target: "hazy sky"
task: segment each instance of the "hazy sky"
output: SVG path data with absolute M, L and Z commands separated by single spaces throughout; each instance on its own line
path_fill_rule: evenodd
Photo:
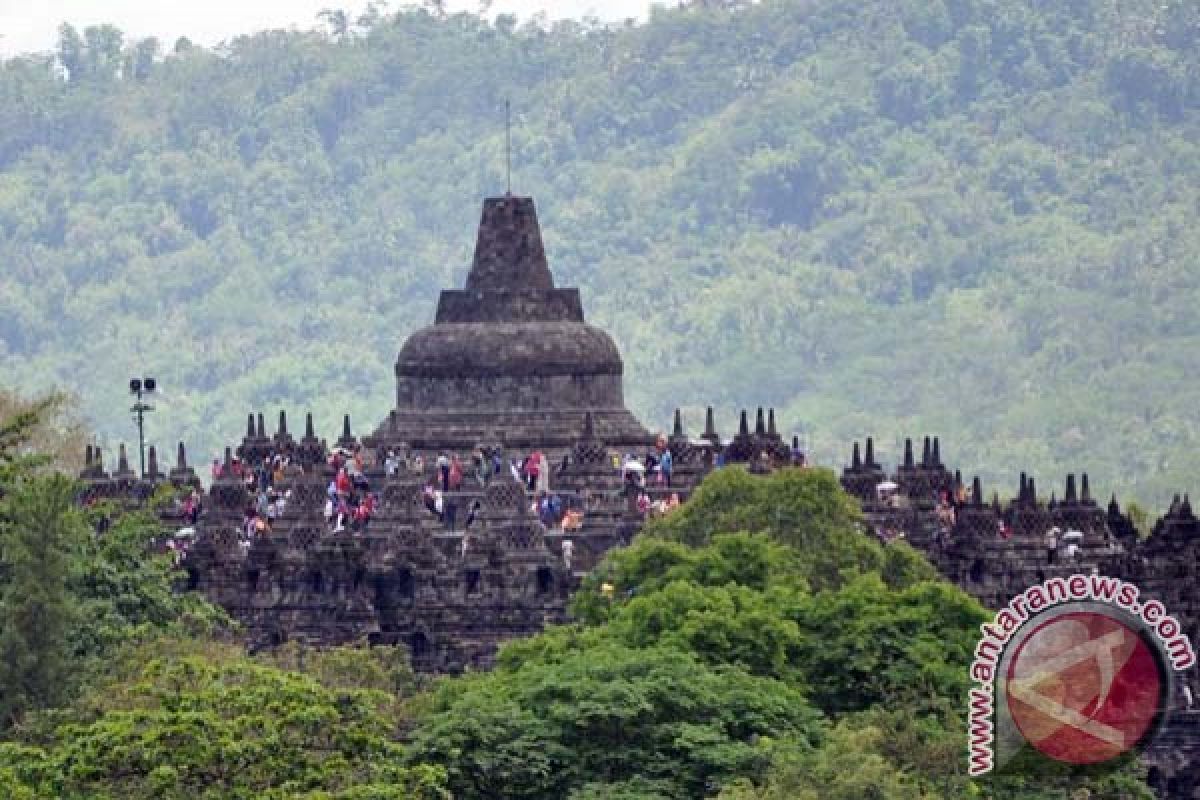
M 65 20 L 79 28 L 98 23 L 113 23 L 134 39 L 156 35 L 167 47 L 184 34 L 196 43 L 213 44 L 240 34 L 268 28 L 312 28 L 316 23 L 316 13 L 327 8 L 343 8 L 355 16 L 368 4 L 365 0 L 194 0 L 0 0 L 0 54 L 9 55 L 16 53 L 52 49 L 57 41 L 57 28 Z M 607 19 L 643 16 L 650 3 L 646 0 L 496 0 L 492 5 L 492 13 L 511 12 L 524 16 L 544 10 L 552 17 L 579 17 L 590 14 Z M 451 10 L 477 10 L 479 0 L 448 0 L 447 5 Z M 405 4 L 402 0 L 393 0 L 389 7 L 398 8 Z

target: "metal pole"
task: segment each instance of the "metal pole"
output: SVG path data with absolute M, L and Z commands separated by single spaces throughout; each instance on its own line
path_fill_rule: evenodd
M 145 480 L 145 452 L 144 429 L 144 405 L 142 402 L 142 394 L 139 389 L 138 396 L 137 409 L 139 437 L 140 477 Z
M 511 196 L 511 130 L 510 101 L 506 98 L 505 102 L 506 124 L 506 193 Z

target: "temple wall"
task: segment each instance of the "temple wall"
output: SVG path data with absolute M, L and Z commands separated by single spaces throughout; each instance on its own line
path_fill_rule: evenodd
M 592 374 L 588 375 L 534 375 L 526 376 L 504 375 L 449 378 L 397 375 L 396 408 L 402 411 L 441 411 L 459 409 L 473 412 L 554 409 L 576 409 L 580 410 L 624 409 L 622 379 L 619 374 Z

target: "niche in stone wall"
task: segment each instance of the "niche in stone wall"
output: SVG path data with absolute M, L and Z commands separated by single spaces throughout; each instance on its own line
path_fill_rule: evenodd
M 537 591 L 539 595 L 547 594 L 552 590 L 554 582 L 552 571 L 547 567 L 539 567 L 536 572 L 536 579 Z
M 478 593 L 480 590 L 481 577 L 479 569 L 470 569 L 465 571 L 465 581 L 466 593 L 469 595 Z
M 258 569 L 249 569 L 246 574 L 247 588 L 249 592 L 255 592 L 260 574 Z
M 410 648 L 411 656 L 414 660 L 422 657 L 428 653 L 429 649 L 429 644 L 427 636 L 422 632 L 419 631 L 412 634 L 408 637 L 408 643 Z
M 415 581 L 412 572 L 408 569 L 399 569 L 396 574 L 396 594 L 400 599 L 410 601 L 414 598 L 415 592 Z
M 325 589 L 325 580 L 322 572 L 318 571 L 313 571 L 310 576 L 310 587 L 313 593 L 318 594 L 322 594 Z
M 969 573 L 969 578 L 971 582 L 978 583 L 982 582 L 984 575 L 985 565 L 982 559 L 976 559 L 971 566 Z

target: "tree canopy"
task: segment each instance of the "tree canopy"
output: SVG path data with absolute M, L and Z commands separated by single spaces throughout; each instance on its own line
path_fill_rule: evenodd
M 154 373 L 164 387 L 150 435 L 167 453 L 177 437 L 210 454 L 236 433 L 247 409 L 312 408 L 325 432 L 346 412 L 369 425 L 388 411 L 392 362 L 403 336 L 431 317 L 437 289 L 462 282 L 481 196 L 503 189 L 503 99 L 513 100 L 515 190 L 537 196 L 556 279 L 583 288 L 590 316 L 618 338 L 632 407 L 653 424 L 681 405 L 693 427 L 709 403 L 727 432 L 738 406 L 775 405 L 785 428 L 802 426 L 818 460 L 840 460 L 850 439 L 874 433 L 881 457 L 898 459 L 903 435 L 941 434 L 948 460 L 1011 487 L 1023 469 L 1052 484 L 1066 471 L 1090 470 L 1093 484 L 1161 507 L 1200 467 L 1194 409 L 1200 234 L 1193 223 L 1200 189 L 1200 11 L 1189 0 L 865 0 L 766 0 L 760 3 L 690 2 L 654 10 L 645 24 L 544 23 L 446 13 L 436 2 L 390 14 L 377 5 L 358 19 L 331 8 L 315 31 L 256 33 L 213 48 L 130 40 L 112 26 L 63 27 L 57 52 L 6 60 L 0 75 L 0 382 L 36 380 L 77 391 L 95 427 L 109 442 L 134 436 L 123 413 L 127 377 Z

